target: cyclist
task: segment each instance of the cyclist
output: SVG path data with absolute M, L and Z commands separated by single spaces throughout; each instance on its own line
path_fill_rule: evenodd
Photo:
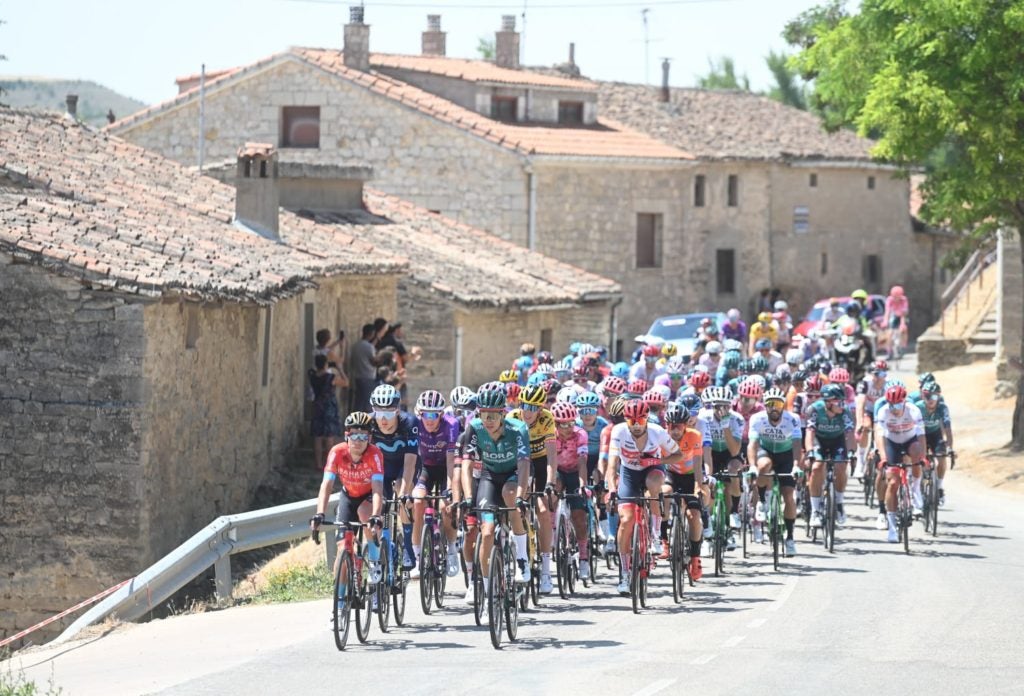
M 704 447 L 709 447 L 712 441 L 696 428 L 700 401 L 692 397 L 689 401 L 693 408 L 692 412 L 679 402 L 670 404 L 665 413 L 666 428 L 669 435 L 678 446 L 682 455 L 681 460 L 668 466 L 663 492 L 667 494 L 678 493 L 688 496 L 682 501 L 690 527 L 690 559 L 689 570 L 690 576 L 695 582 L 701 578 L 702 572 L 700 557 L 701 553 L 703 529 L 695 470 L 701 472 Z M 659 559 L 667 559 L 670 555 L 668 540 L 668 520 L 661 523 L 662 550 Z
M 898 335 L 900 345 L 907 346 L 909 303 L 902 286 L 894 285 L 885 301 L 885 312 L 883 322 L 888 331 L 888 350 L 890 358 L 894 357 L 895 349 L 894 337 Z
M 725 387 L 707 387 L 702 396 L 703 408 L 700 412 L 698 418 L 702 432 L 711 442 L 710 453 L 712 475 L 717 475 L 728 468 L 730 474 L 737 474 L 743 464 L 741 449 L 745 423 L 742 417 L 731 408 L 731 392 Z M 730 515 L 730 528 L 740 529 L 739 506 L 741 493 L 740 480 L 734 477 L 729 484 L 727 492 Z M 734 538 L 729 538 L 729 549 L 734 548 Z
M 504 390 L 491 383 L 482 386 L 477 393 L 478 416 L 467 425 L 466 460 L 480 463 L 480 478 L 475 499 L 476 507 L 481 513 L 480 563 L 485 593 L 488 589 L 490 556 L 494 541 L 495 519 L 493 508 L 500 505 L 521 507 L 526 497 L 529 478 L 530 460 L 529 434 L 525 423 L 505 415 L 506 397 Z M 509 515 L 517 556 L 517 582 L 525 584 L 530 581 L 531 575 L 527 557 L 527 537 L 520 511 L 516 510 Z M 466 466 L 465 459 L 462 468 L 463 491 L 472 491 L 472 470 L 476 467 Z M 469 509 L 473 508 L 474 498 L 467 496 L 463 504 Z
M 830 329 L 834 323 L 844 316 L 845 312 L 840 299 L 834 297 L 829 300 L 829 307 L 823 311 L 818 328 L 824 330 Z
M 913 463 L 911 489 L 915 511 L 920 511 L 923 502 L 920 490 L 922 471 L 925 460 L 926 443 L 922 415 L 917 406 L 907 402 L 907 389 L 899 384 L 887 387 L 884 401 L 875 417 L 875 447 L 883 455 L 881 467 L 885 470 L 887 486 L 885 500 L 887 509 L 888 541 L 895 544 L 900 540 L 896 525 L 897 495 L 900 482 L 900 469 L 889 464 L 900 465 L 908 455 Z
M 741 359 L 739 355 L 735 353 L 731 353 L 723 356 L 715 374 L 714 382 L 715 386 L 724 387 L 732 380 L 739 376 L 739 370 Z
M 946 452 L 951 449 L 953 441 L 950 415 L 948 407 L 941 395 L 941 389 L 937 382 L 933 381 L 921 384 L 921 397 L 913 403 L 921 411 L 923 422 L 927 449 L 935 455 L 937 463 L 936 474 L 940 506 L 945 504 L 944 479 L 947 469 L 947 459 Z
M 571 404 L 562 402 L 555 404 L 552 412 L 555 420 L 557 433 L 555 440 L 556 447 L 557 477 L 555 481 L 555 488 L 558 493 L 564 492 L 580 495 L 587 480 L 588 434 L 576 423 L 579 416 L 577 408 Z M 578 544 L 580 561 L 579 572 L 581 577 L 589 577 L 590 570 L 589 547 L 587 540 L 587 530 L 586 507 L 582 498 L 574 497 L 566 501 L 571 512 L 570 517 L 575 531 Z
M 697 369 L 692 372 L 687 381 L 689 386 L 683 393 L 692 393 L 700 397 L 703 392 L 711 383 L 711 376 L 707 371 Z
M 840 386 L 829 384 L 821 388 L 821 399 L 813 403 L 807 413 L 807 428 L 804 445 L 812 460 L 810 477 L 808 482 L 813 522 L 820 525 L 823 519 L 821 508 L 825 477 L 824 460 L 843 461 L 854 449 L 854 423 L 845 405 L 845 394 Z M 834 466 L 836 497 L 836 525 L 845 525 L 844 494 L 847 481 L 848 467 L 844 465 Z
M 793 327 L 792 318 L 788 312 L 788 303 L 782 300 L 779 300 L 774 303 L 773 324 L 777 331 L 777 339 L 774 345 L 779 352 L 786 350 L 791 342 L 791 334 Z
M 555 422 L 550 410 L 546 408 L 548 393 L 544 386 L 526 387 L 520 394 L 520 407 L 508 413 L 511 418 L 524 422 L 528 428 L 530 448 L 532 491 L 549 493 L 553 488 L 557 452 L 555 441 L 556 433 Z M 553 533 L 550 501 L 548 495 L 536 498 L 538 528 L 537 532 L 542 564 L 539 591 L 545 595 L 553 591 L 550 572 L 552 541 Z
M 683 458 L 677 444 L 661 426 L 648 422 L 649 410 L 647 404 L 642 401 L 629 401 L 622 412 L 626 422 L 613 426 L 610 438 L 607 488 L 617 491 L 618 498 L 637 498 L 647 495 L 657 499 L 665 480 L 665 466 L 676 463 Z M 636 570 L 629 567 L 629 551 L 631 547 L 633 532 L 633 522 L 636 512 L 636 503 L 619 503 L 618 510 L 620 519 L 617 541 L 622 571 L 622 579 L 617 588 L 620 594 L 628 596 L 630 573 Z M 652 528 L 659 529 L 663 512 L 659 506 L 653 506 L 651 518 Z
M 746 323 L 742 321 L 740 309 L 730 308 L 726 314 L 726 321 L 720 325 L 720 331 L 722 339 L 730 339 L 739 341 L 742 345 L 747 345 L 747 328 Z
M 773 323 L 773 318 L 771 312 L 763 311 L 758 314 L 757 321 L 750 326 L 748 344 L 748 354 L 754 354 L 756 351 L 756 342 L 761 339 L 769 339 L 769 346 L 774 346 L 778 340 L 778 332 Z
M 709 373 L 714 374 L 719 370 L 723 349 L 722 343 L 715 341 L 709 341 L 705 347 L 704 353 L 699 357 L 698 364 L 706 369 Z
M 414 541 L 421 540 L 425 507 L 424 496 L 429 495 L 442 495 L 452 490 L 452 478 L 454 471 L 455 452 L 459 435 L 459 426 L 454 417 L 444 414 L 445 402 L 444 397 L 434 389 L 421 392 L 413 409 L 418 417 L 418 452 L 420 467 L 413 492 L 414 506 L 414 524 L 413 529 Z M 448 514 L 448 505 L 442 499 L 438 508 L 447 540 L 447 573 L 450 578 L 456 576 L 460 569 L 456 540 L 456 532 L 453 515 Z M 515 378 L 507 382 L 515 383 Z
M 755 512 L 755 521 L 763 523 L 767 520 L 766 495 L 771 480 L 765 475 L 774 472 L 780 476 L 779 483 L 784 502 L 783 518 L 786 530 L 785 549 L 787 556 L 796 555 L 796 548 L 793 532 L 796 518 L 795 483 L 792 473 L 795 462 L 802 460 L 801 421 L 797 416 L 785 410 L 785 394 L 781 389 L 773 388 L 764 393 L 764 410 L 754 414 L 751 420 L 748 450 L 748 461 L 755 463 L 758 471 L 758 501 Z
M 856 387 L 855 406 L 855 417 L 857 444 L 857 464 L 853 475 L 857 478 L 864 477 L 865 460 L 873 426 L 874 405 L 878 399 L 884 397 L 886 376 L 888 372 L 888 364 L 883 360 L 876 360 L 869 369 L 869 374 L 862 379 Z
M 600 398 L 594 392 L 589 392 L 580 396 L 577 400 L 576 406 L 580 417 L 580 424 L 588 438 L 587 471 L 587 482 L 592 483 L 603 482 L 603 476 L 597 473 L 600 459 L 601 441 L 601 434 L 610 421 L 599 414 Z M 607 539 L 608 531 L 607 510 L 602 501 L 598 501 L 598 537 L 603 542 Z
M 627 382 L 625 394 L 624 395 L 627 399 L 632 400 L 642 399 L 643 396 L 649 388 L 649 384 L 645 380 L 639 379 L 632 379 Z
M 418 426 L 413 415 L 399 410 L 400 394 L 392 385 L 378 385 L 371 393 L 370 402 L 373 412 L 371 432 L 375 446 L 382 452 L 384 463 L 383 496 L 391 500 L 397 480 L 399 497 L 406 501 L 413 492 L 414 480 L 417 468 Z M 413 523 L 407 511 L 403 505 L 399 511 L 404 533 L 405 542 L 403 566 L 411 571 L 410 577 L 419 578 L 418 562 L 419 556 L 418 539 L 413 540 Z
M 598 469 L 598 485 L 602 485 L 606 493 L 605 503 L 609 502 L 612 490 L 607 486 L 609 453 L 611 444 L 611 436 L 614 426 L 624 422 L 624 409 L 629 400 L 620 395 L 606 404 L 609 423 L 602 431 L 600 441 L 600 451 Z M 608 526 L 606 531 L 605 555 L 615 552 L 618 523 L 618 516 L 614 506 L 608 507 Z
M 338 553 L 335 568 L 336 573 L 346 526 L 355 519 L 370 524 L 372 534 L 369 540 L 370 582 L 376 585 L 381 579 L 377 531 L 382 525 L 381 517 L 383 505 L 384 477 L 384 461 L 381 451 L 370 442 L 372 417 L 368 413 L 356 411 L 349 414 L 345 421 L 345 435 L 346 441 L 335 446 L 329 452 L 317 501 L 316 513 L 311 521 L 311 531 L 317 531 L 323 522 L 335 481 L 340 480 L 341 488 L 336 516 Z
M 840 386 L 844 393 L 844 401 L 847 408 L 851 410 L 855 408 L 856 398 L 856 390 L 849 384 L 851 377 L 849 372 L 846 368 L 837 366 L 832 368 L 829 372 L 828 377 L 828 383 Z
M 655 386 L 663 386 L 669 389 L 668 400 L 675 400 L 684 388 L 685 368 L 682 358 L 677 355 L 668 360 L 665 366 L 665 373 L 657 377 L 655 381 Z
M 805 387 L 808 375 L 806 371 L 802 369 L 798 369 L 791 374 L 791 382 L 786 395 L 786 410 L 793 412 L 799 415 L 799 411 L 795 407 L 795 403 L 797 395 L 803 392 Z
M 756 377 L 749 377 L 738 385 L 738 396 L 732 401 L 732 408 L 734 412 L 738 413 L 744 422 L 741 444 L 741 453 L 745 453 L 748 443 L 750 420 L 754 414 L 765 411 L 762 401 L 764 390 Z
M 656 424 L 661 424 L 661 417 L 662 411 L 666 405 L 668 400 L 665 394 L 658 387 L 653 387 L 645 392 L 642 399 L 647 405 L 649 410 L 649 419 Z
M 657 363 L 661 353 L 660 349 L 657 345 L 647 344 L 642 348 L 642 357 L 630 367 L 629 376 L 630 380 L 642 380 L 651 385 L 657 377 L 663 373 L 663 368 L 659 367 Z

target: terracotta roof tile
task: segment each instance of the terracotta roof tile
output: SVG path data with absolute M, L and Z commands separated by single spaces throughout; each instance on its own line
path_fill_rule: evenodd
M 155 154 L 51 114 L 0 108 L 0 182 L 11 182 L 0 187 L 0 250 L 32 260 L 65 275 L 102 281 L 105 286 L 146 294 L 177 293 L 261 302 L 298 292 L 322 276 L 354 273 L 399 272 L 407 268 L 403 258 L 380 252 L 368 254 L 364 248 L 333 248 L 315 255 L 265 238 L 231 223 L 234 209 L 234 189 Z M 300 235 L 316 225 L 284 211 L 280 220 L 283 239 Z
M 816 159 L 870 161 L 871 141 L 845 130 L 832 134 L 826 132 L 815 115 L 748 92 L 678 88 L 670 89 L 670 103 L 659 102 L 660 89 L 643 85 L 601 82 L 599 96 L 599 111 L 606 116 L 617 119 L 630 127 L 705 159 L 754 159 L 759 160 Z
M 383 54 L 378 53 L 370 53 L 370 64 L 372 68 L 387 68 L 400 69 L 450 77 L 471 82 L 508 84 L 570 90 L 595 91 L 598 85 L 587 80 L 541 74 L 532 71 L 503 68 L 489 61 L 437 56 Z

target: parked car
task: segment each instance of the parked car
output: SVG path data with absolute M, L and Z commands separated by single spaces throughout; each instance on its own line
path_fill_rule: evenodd
M 691 356 L 695 346 L 697 332 L 704 318 L 711 318 L 719 327 L 725 320 L 725 315 L 720 312 L 706 312 L 702 313 L 683 314 L 660 317 L 654 320 L 647 333 L 637 336 L 635 340 L 639 343 L 652 343 L 661 345 L 667 342 L 674 343 L 680 356 Z
M 806 336 L 808 331 L 818 327 L 824 313 L 829 307 L 832 298 L 825 298 L 815 303 L 802 320 L 793 330 L 793 335 Z M 867 316 L 876 333 L 880 333 L 884 316 L 885 304 L 885 296 L 874 294 L 868 296 L 867 308 Z M 853 299 L 848 296 L 837 297 L 843 307 Z

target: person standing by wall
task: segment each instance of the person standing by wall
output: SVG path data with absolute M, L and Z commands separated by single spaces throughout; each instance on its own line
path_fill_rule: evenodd
M 375 348 L 374 343 L 377 332 L 373 323 L 368 323 L 362 327 L 360 340 L 353 344 L 350 353 L 350 366 L 354 385 L 352 401 L 352 411 L 370 411 L 370 395 L 376 385 L 377 369 L 375 363 Z
M 309 370 L 308 379 L 313 395 L 312 405 L 311 432 L 314 443 L 314 467 L 321 470 L 325 464 L 325 453 L 332 449 L 341 435 L 341 424 L 339 408 L 335 390 L 339 387 L 348 386 L 348 381 L 342 370 L 328 367 L 328 354 L 319 354 L 314 357 L 314 367 Z

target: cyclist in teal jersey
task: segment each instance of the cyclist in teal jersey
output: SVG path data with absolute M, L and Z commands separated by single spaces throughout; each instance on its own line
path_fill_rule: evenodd
M 808 484 L 810 489 L 812 514 L 815 524 L 821 524 L 821 506 L 825 479 L 824 460 L 845 460 L 849 453 L 855 452 L 855 440 L 853 419 L 845 406 L 846 400 L 844 391 L 838 385 L 828 384 L 821 391 L 822 398 L 812 405 L 808 413 L 805 446 L 813 461 Z M 846 518 L 843 504 L 848 472 L 848 466 L 835 466 L 836 510 L 836 524 L 845 524 Z
M 948 458 L 945 453 L 952 449 L 953 438 L 951 424 L 951 419 L 948 407 L 941 395 L 941 389 L 937 382 L 931 381 L 923 384 L 920 391 L 921 395 L 914 403 L 921 412 L 924 425 L 926 443 L 927 449 L 935 454 L 937 463 L 936 472 L 940 506 L 945 504 L 944 479 L 947 470 Z

